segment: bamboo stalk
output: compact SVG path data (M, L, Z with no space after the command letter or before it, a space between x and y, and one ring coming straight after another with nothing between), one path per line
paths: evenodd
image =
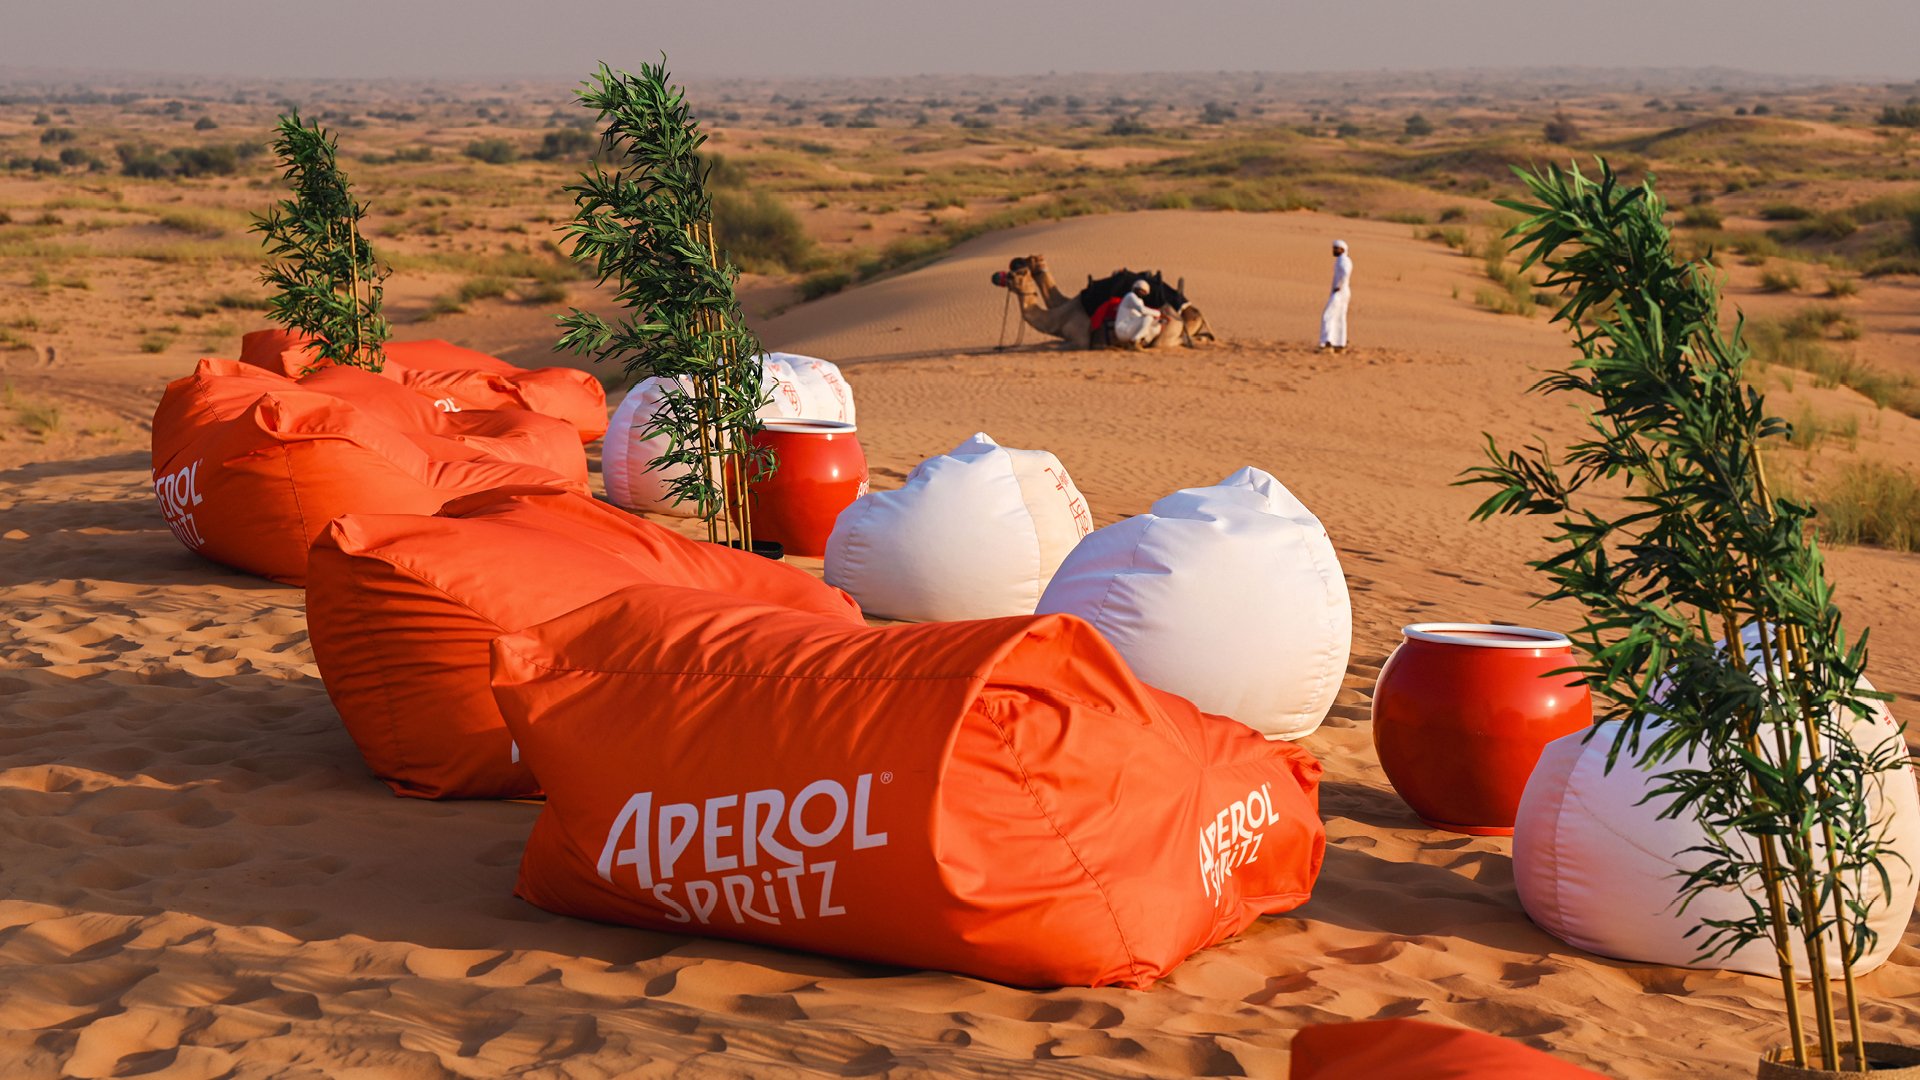
M1822 907L1812 877L1810 851L1806 862L1796 868L1801 901L1802 921L1801 936L1806 948L1811 971L1810 984L1815 996L1815 1012L1823 1066L1828 1069L1838 1069L1838 1041L1832 1004L1832 993L1826 951L1825 935L1819 928L1818 913ZM1787 694L1774 688L1776 680L1785 681L1789 670L1784 652L1770 643L1768 624L1761 620L1758 645L1764 679L1769 698L1779 695L1783 710ZM1780 764L1792 774L1799 773L1799 756L1789 752L1785 745L1786 736L1776 728L1776 742L1779 746ZM1825 834L1830 862L1833 857L1831 831L1829 827ZM1824 784L1818 782L1816 773L1816 789L1824 800ZM1816 742L1809 745L1809 754L1817 754ZM1809 731L1817 738L1809 717ZM1783 632L1775 627L1772 632L1776 637ZM1842 923L1846 912L1838 910ZM1774 667L1777 654L1781 667ZM1835 892L1837 909L1840 894Z
M1836 916L1836 938L1843 964L1843 988L1848 1016L1850 1040L1857 1066L1864 1072L1866 1060L1860 1002L1853 966L1853 950L1843 892L1838 884L1839 869L1831 822L1823 819L1822 826L1829 871L1836 879L1833 902ZM1782 628L1782 646L1783 658L1789 656L1793 667L1803 670L1806 664L1804 643L1795 628ZM1812 711L1803 700L1801 706L1809 740L1817 740L1819 736ZM1826 784L1816 772L1816 790L1824 801L1826 795Z
M1790 933L1781 886L1779 861L1771 837L1762 835L1755 838L1761 850L1763 882L1768 898L1769 917L1775 931L1773 941L1783 989L1794 1065L1804 1068L1808 1064L1795 968L1789 947ZM1733 652L1736 663L1745 668L1745 651L1729 595L1726 607L1721 613L1729 648ZM1758 757L1760 753L1758 731L1748 732L1748 751ZM1758 781L1749 774L1749 787L1757 801L1761 796Z
M1836 937L1843 964L1843 988L1848 1016L1850 1040L1857 1068L1866 1070L1863 1027L1858 991L1854 974L1851 938L1843 891L1839 883L1839 867L1831 820L1823 816L1822 833L1829 873L1835 880L1833 900L1836 922ZM1783 680L1791 672L1803 677L1798 680L1788 680L1789 689L1803 685L1807 665L1805 647L1796 627L1781 627L1777 629L1779 667ZM1764 463L1756 445L1750 455L1765 519L1776 520ZM1812 703L1795 698L1809 743L1809 753L1817 756L1820 737ZM1828 1068L1837 1068L1837 1037L1828 1034L1832 1051L1823 1053ZM1824 802L1828 793L1823 774L1815 772L1816 795ZM1819 936L1822 982L1826 982L1824 934ZM1829 1029L1832 1023L1830 985L1824 991ZM1767 656L1767 626L1761 625L1761 647L1764 661ZM1773 664L1766 660L1769 673Z
M360 304L357 245L356 238L357 230L351 216L351 199L348 198L349 216L345 224L349 250L350 292L350 308L354 342L354 361L357 365L362 359Z

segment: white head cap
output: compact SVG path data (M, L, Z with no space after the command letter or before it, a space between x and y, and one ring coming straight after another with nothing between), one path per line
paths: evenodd
M1338 250L1343 252L1348 249L1348 244L1343 240L1337 239L1333 241L1333 247Z
M1144 293L1150 291L1151 285L1145 278L1141 279L1136 279L1131 286L1131 291L1140 293Z

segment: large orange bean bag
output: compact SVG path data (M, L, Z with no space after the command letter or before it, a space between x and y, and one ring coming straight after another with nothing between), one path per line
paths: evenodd
M371 770L400 795L433 798L513 797L536 793L538 785L516 752L488 684L491 639L547 620L620 588L647 582L699 587L761 603L775 603L852 625L865 625L850 598L798 569L713 544L698 543L587 497L552 488L497 488L452 501L433 517L398 514L350 514L334 520L312 545L307 578L307 613L311 645L328 693Z
M381 374L425 396L448 411L525 409L564 420L573 426L581 443L590 443L605 433L608 422L606 392L591 372L559 367L524 369L484 353L435 339L385 343L387 362ZM308 337L282 329L268 329L243 335L241 361L290 377L298 377L317 363Z
M1290 1080L1600 1080L1601 1075L1569 1064L1525 1046L1479 1032L1408 1019L1316 1025L1299 1031L1291 1046Z
M1195 951L1306 899L1323 857L1324 833L1317 814L1318 763L1306 753L1142 684L1089 624L1065 615L877 628L703 589L646 585L623 590L493 643L493 689L509 728L548 796L523 858L517 893L546 910L654 929L709 934L898 965L944 969L1026 986L1151 984Z
M220 563L290 584L303 584L310 543L332 518L347 512L434 513L449 498L504 485L545 484L586 492L584 453L564 422L526 412L444 414L404 387L357 369L335 368L298 381L234 361L202 360L193 375L171 382L155 412L152 437L153 483L165 520L184 545Z

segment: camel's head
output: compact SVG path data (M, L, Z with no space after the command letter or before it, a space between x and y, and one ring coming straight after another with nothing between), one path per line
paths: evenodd
M1017 257L1011 260L1007 270L995 272L990 279L996 287L1007 289L1024 295L1033 288L1033 278L1032 259L1025 257Z

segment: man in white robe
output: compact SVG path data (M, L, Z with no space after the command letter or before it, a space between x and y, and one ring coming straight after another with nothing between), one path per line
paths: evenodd
M1161 331L1165 316L1149 307L1145 301L1151 287L1144 278L1134 282L1129 292L1122 300L1115 314L1113 333L1115 342L1139 347L1150 343Z
M1350 280L1353 266L1344 240L1334 240L1332 249L1335 259L1331 291L1322 314L1319 346L1323 349L1330 349L1343 352L1347 345L1347 317L1351 294Z

